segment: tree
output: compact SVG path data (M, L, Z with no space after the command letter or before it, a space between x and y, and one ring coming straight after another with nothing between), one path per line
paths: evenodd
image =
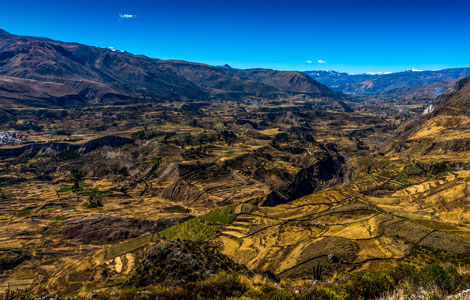
M82 179L83 179L84 175L82 171L78 169L75 168L71 170L71 174L73 179L74 186L73 184L72 191L76 192L79 188L79 184Z

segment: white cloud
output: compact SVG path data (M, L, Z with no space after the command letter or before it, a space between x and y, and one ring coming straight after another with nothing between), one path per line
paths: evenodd
M314 62L311 60L306 60L305 62L310 64Z
M119 18L122 20L133 19L137 18L137 15L133 14L119 14Z
M320 59L316 61L318 62L317 63L321 64L325 64L327 62L325 61Z

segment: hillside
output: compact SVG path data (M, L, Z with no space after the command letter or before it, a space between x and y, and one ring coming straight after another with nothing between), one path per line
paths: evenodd
M287 98L300 94L310 99L323 97L330 98L333 103L338 99L345 98L341 94L333 92L325 86L298 72L282 72L270 70L240 70L220 68L202 64L179 61L165 61L132 54L73 43L66 43L43 38L15 36L0 30L0 98L11 103L34 106L63 105L72 106L88 104L110 104L129 103L138 101L195 100L217 99L226 100L239 100L251 98L276 99ZM341 109L348 107L342 102L337 107Z
M470 77L466 77L458 81L453 88L449 90L438 98L435 104L436 108L433 114L435 116L469 116L470 112L469 108L470 106Z
M423 155L452 161L457 160L464 164L467 160L465 159L470 141L469 122L468 122L470 98L470 77L466 77L458 81L453 88L449 90L437 98L428 108L425 114L402 125L397 138L390 140L384 147L385 151L391 151L400 155L417 156Z
M208 97L201 89L184 78L170 71L162 69L151 59L73 43L65 43L47 39L16 36L0 31L0 97L5 100L32 105L42 104L69 105L89 103L103 103L116 102L151 97L169 99L201 99Z

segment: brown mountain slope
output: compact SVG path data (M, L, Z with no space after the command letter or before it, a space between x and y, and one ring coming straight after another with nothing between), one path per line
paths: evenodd
M203 64L180 61L165 61L127 53L73 43L66 43L43 38L16 36L0 30L0 99L14 103L20 103L30 105L71 105L87 103L100 104L130 102L138 100L199 100L211 98L225 100L239 100L252 97L271 99L280 99L299 94L309 98L327 97L333 99L343 99L342 95L334 92L301 72L284 72L264 69L244 70L216 67ZM342 102L341 107L347 107Z
M470 77L466 77L458 81L454 87L439 97L435 102L428 107L421 117L410 121L400 127L400 131L396 138L385 144L383 148L384 152L390 152L408 156L421 158L424 156L433 159L443 159L447 161L467 161L466 154L470 146Z
M437 99L436 104L436 108L433 114L435 116L470 116L470 77L465 77L457 82L454 87Z
M244 77L229 75L225 69L203 64L183 61L167 60L159 60L159 64L164 67L175 72L179 75L184 77L207 91L214 97L224 99L240 99L244 97L249 96L272 98L279 96L280 90L273 86L254 81Z
M252 97L271 99L287 98L296 95L303 95L312 98L324 97L339 100L341 107L347 108L341 101L345 96L332 90L303 73L294 71L279 71L267 69L235 69L228 66L218 67L203 64L172 60L159 60L160 64L182 76L201 87L213 97L222 99L235 100Z
M249 78L255 81L274 86L283 91L295 93L304 93L316 96L333 96L338 95L327 88L325 85L321 84L305 74L299 72L287 71L280 71L264 69L251 69L243 70L239 69L227 68L227 71L232 74L242 77Z
M29 103L33 101L60 104L64 102L107 102L131 98L144 99L148 97L178 99L201 99L206 97L205 93L198 87L177 74L159 67L152 59L130 55L123 53L116 53L109 50L72 43L64 43L45 39L15 36L2 31L0 37L0 97L6 99L13 99Z

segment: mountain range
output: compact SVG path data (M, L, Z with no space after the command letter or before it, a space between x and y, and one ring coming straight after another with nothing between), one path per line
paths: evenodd
M336 91L351 95L368 98L401 99L413 100L414 99L425 99L429 100L434 99L439 95L454 85L458 79L470 75L470 68L454 68L434 71L422 71L414 69L409 69L403 72L389 73L391 72L379 73L351 74L342 72L330 71L309 71L303 72L316 80L328 86Z
M334 92L301 72L287 72L262 69L239 70L228 67L218 67L183 61L154 59L141 55L135 55L125 52L117 51L113 48L100 48L74 43L66 43L44 38L29 37L13 35L0 29L0 99L15 103L20 103L34 106L99 104L122 103L136 101L157 100L205 100L209 99L232 100L240 100L252 97L268 99L278 99L300 94L309 97L345 98L339 93Z

